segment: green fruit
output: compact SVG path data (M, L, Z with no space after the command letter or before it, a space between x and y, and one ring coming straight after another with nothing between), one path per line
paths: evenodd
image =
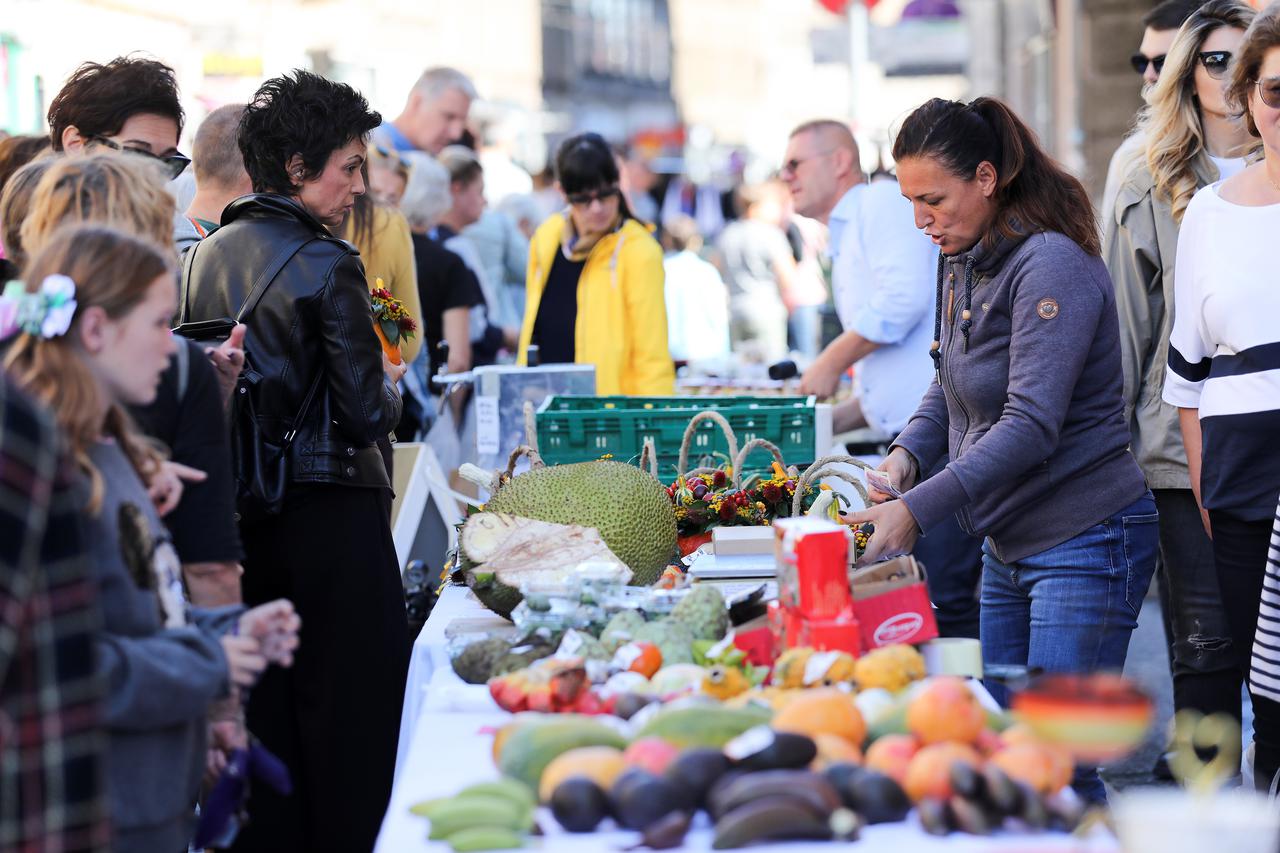
M694 663L692 648L695 639L693 633L685 624L667 619L644 624L634 632L634 639L638 641L649 642L657 646L662 654L664 666L675 664L689 664Z
M728 612L722 593L714 586L705 584L695 586L688 594L677 603L670 616L671 621L684 624L692 633L695 640L721 640L729 630L730 622Z
M698 747L722 747L731 740L751 728L768 723L773 714L770 710L759 708L728 708L716 705L700 705L664 709L657 712L636 734L635 739L650 737L662 738L681 748Z
M633 571L632 585L649 586L657 581L676 550L676 527L674 509L663 487L653 477L632 465L606 460L533 469L512 479L488 500L486 511L596 529L611 551ZM513 589L494 581L482 590L473 585L478 598L496 612L509 614L520 598Z
M478 795L453 799L435 806L430 811L430 840L444 840L463 830L479 827L498 827L512 831L527 832L532 826L532 816L530 812L511 808L510 801L499 797L486 797Z
M644 617L636 610L621 610L612 617L603 630L600 636L600 641L604 649L610 654L614 653L621 646L636 639L636 633L642 630L646 624Z
M533 792L521 782L511 778L505 778L499 780L474 784L460 791L455 797L482 796L488 796L504 798L510 801L513 807L531 810L535 809L537 805L536 798Z
M493 670L497 661L511 652L511 644L505 638L495 637L468 644L451 662L455 673L467 684L485 684L495 674Z
M550 805L553 815L559 824L570 833L591 833L609 813L609 801L604 791L593 780L582 777L571 777L556 787L551 796Z
M520 727L511 733L504 744L498 761L500 773L523 783L531 790L536 790L543 771L552 760L568 750L588 746L610 746L620 749L626 748L626 741L615 729L598 721L579 716L564 715L558 718Z
M456 853L465 853L467 851L502 850L522 848L526 843L525 835L498 827L474 827L458 831L446 839Z

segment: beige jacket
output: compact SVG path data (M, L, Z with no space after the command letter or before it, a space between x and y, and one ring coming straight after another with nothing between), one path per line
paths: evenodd
M1133 165L1120 188L1113 211L1107 212L1103 254L1113 281L1119 317L1125 412L1132 438L1132 450L1152 489L1190 489L1190 481L1176 409L1162 401L1174 301L1174 271L1179 227L1166 200L1156 197L1152 177L1144 160ZM1198 189L1218 180L1218 169L1207 156L1201 155L1195 163Z

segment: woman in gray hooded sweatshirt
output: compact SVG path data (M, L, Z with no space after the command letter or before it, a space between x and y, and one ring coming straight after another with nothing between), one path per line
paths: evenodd
M933 357L937 378L882 466L904 497L847 517L850 522L872 521L877 526L865 559L910 552L915 540L954 512L969 533L985 536L980 629L985 665L1021 665L1053 672L1120 671L1154 567L1158 532L1155 502L1131 453L1123 406L1118 322L1111 279L1101 258L1096 221L1086 192L1040 149L1033 133L1000 100L980 98L967 105L934 98L906 119L893 146L901 190L914 206L916 223L940 247ZM1087 801L1105 800L1105 791L1095 770L1078 771L1075 788ZM942 472L918 484L919 475L949 451L951 461Z

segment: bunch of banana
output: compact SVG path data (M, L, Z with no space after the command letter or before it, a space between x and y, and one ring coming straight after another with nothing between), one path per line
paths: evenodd
M527 835L534 827L535 796L524 784L511 778L471 785L452 797L418 803L411 808L411 812L430 821L430 840L446 840L457 853L469 851L514 849L524 847Z
M855 813L842 807L839 794L827 779L820 774L804 770L772 770L745 774L726 774L708 793L707 808L715 822L713 849L732 849L763 841L780 840L856 840L862 822Z
M1026 832L1049 830L1074 831L1081 823L1084 810L1078 802L1058 794L1045 796L1025 784L1012 779L998 767L989 764L979 771L961 762L951 767L951 786L954 794L948 799L927 798L916 804L919 817L925 832L941 836L956 830L975 835L989 835L1008 821L1011 827Z

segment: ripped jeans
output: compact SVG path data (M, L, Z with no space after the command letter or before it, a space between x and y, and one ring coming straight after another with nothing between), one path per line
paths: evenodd
M1172 642L1171 659L1175 711L1190 709L1204 714L1225 713L1240 722L1242 676L1219 586L1212 542L1204 531L1198 507L1191 489L1162 489L1153 491L1160 518L1159 525L1161 567L1159 575L1159 593L1166 626Z

